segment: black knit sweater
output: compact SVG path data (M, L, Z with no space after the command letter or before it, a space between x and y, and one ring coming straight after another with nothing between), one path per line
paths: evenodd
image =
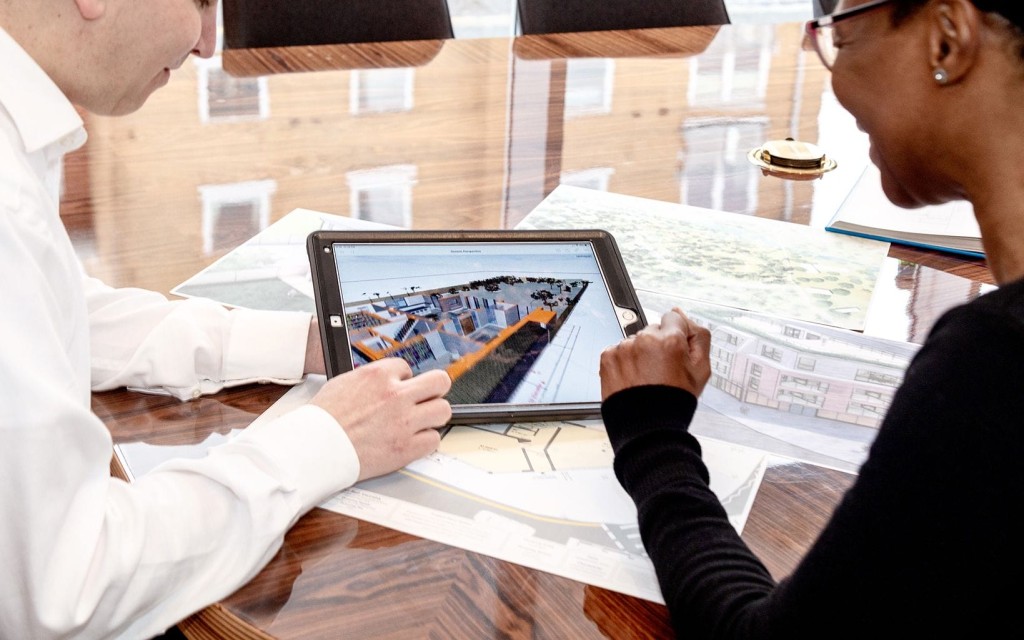
M736 533L711 489L698 442L686 431L697 405L694 396L678 388L655 386L639 387L616 393L603 404L603 418L615 451L615 474L636 503L643 542L653 562L676 630L680 638L836 638L840 637L991 638L1017 626L1024 587L1024 313L1024 281L1003 287L945 314L913 360L856 481L793 574L777 584Z

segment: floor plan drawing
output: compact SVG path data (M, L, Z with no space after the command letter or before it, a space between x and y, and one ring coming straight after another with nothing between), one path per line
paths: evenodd
M395 473L365 481L325 502L322 507L412 534L661 603L656 577L638 534L635 507L613 474L611 446L599 420L576 423L562 422L460 426L444 429L439 450ZM711 475L711 488L723 503L734 527L741 532L770 458L763 452L701 436L705 460ZM290 391L257 420L267 419L302 403L323 383L315 377Z

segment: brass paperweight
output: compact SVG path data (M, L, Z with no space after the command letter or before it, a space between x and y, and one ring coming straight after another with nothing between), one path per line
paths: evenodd
M837 166L835 161L827 157L819 147L814 144L787 138L786 139L769 141L760 147L752 149L748 154L748 159L754 164L762 168L765 174L794 179L814 179L833 169Z

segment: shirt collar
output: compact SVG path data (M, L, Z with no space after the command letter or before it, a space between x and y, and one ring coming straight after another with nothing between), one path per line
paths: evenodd
M86 137L82 120L72 104L46 73L4 29L0 26L0 59L3 63L0 67L0 107L7 112L21 138L26 153L33 153L59 141L64 141L65 150L77 148L84 144Z

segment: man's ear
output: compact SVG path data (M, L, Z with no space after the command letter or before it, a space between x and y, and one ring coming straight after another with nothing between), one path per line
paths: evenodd
M74 0L75 4L83 18L87 20L94 20L99 18L105 13L106 5L106 0Z
M942 84L958 82L974 64L980 47L981 28L979 12L969 0L945 0L932 6L929 10L930 29L929 42L929 60L932 69L943 69L947 75Z

